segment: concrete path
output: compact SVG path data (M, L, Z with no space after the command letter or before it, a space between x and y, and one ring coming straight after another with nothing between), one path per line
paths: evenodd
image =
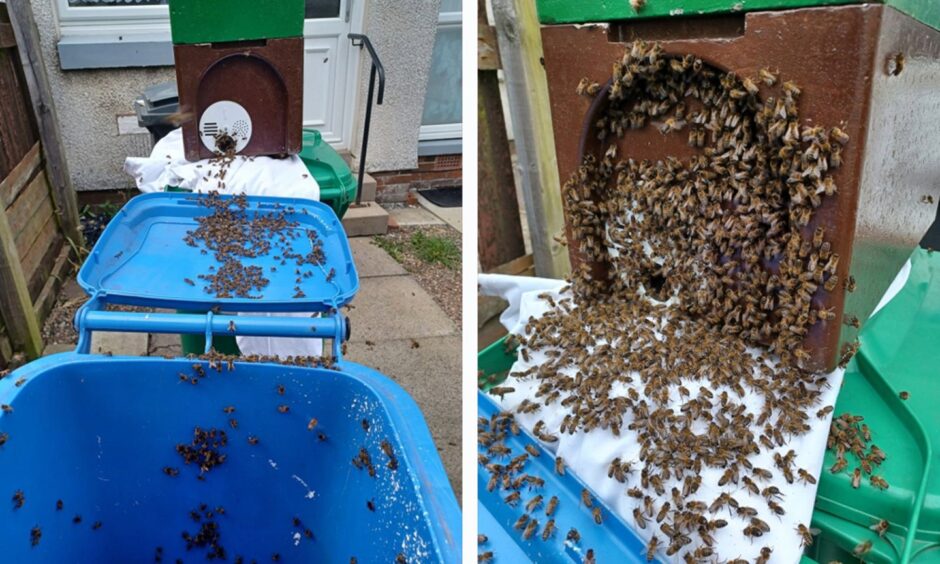
M351 242L352 251L360 276L360 290L352 303L355 307L349 314L353 334L347 348L347 359L373 368L400 384L420 406L458 499L460 499L461 435L461 338L458 329L428 294L392 258L366 238L353 238Z

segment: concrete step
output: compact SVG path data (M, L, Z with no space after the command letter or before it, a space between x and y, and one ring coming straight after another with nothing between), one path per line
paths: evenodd
M373 201L369 202L364 200L361 205L354 204L350 206L343 219L343 225L348 237L379 235L387 233L389 216L387 211Z
M361 202L374 202L376 197L377 187L377 182L372 176L366 173L363 179Z

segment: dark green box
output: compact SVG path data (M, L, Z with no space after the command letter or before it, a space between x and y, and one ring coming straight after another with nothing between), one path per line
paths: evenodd
M303 35L305 5L303 0L171 0L169 8L173 43L178 45L228 42L296 37Z

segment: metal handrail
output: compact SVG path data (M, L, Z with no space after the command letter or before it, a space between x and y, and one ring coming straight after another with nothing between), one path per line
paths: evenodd
M368 141L370 126L376 75L379 79L379 89L376 105L382 105L384 97L385 79L385 70L370 40L366 35L350 33L348 37L354 47L365 47L369 53L371 60L371 67L367 103L358 174L358 182L356 196L356 205L361 204L361 197L365 168Z

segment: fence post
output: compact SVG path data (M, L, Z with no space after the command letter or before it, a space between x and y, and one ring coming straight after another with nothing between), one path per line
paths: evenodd
M40 37L29 0L9 0L6 5L18 47L18 52L35 115L45 158L47 175L59 225L65 235L75 247L83 246L83 239L79 226L77 199L72 186L59 129L53 97L41 53Z
M28 357L34 359L41 356L43 345L38 320L32 302L17 251L14 238L5 211L0 210L0 289L0 312L15 348L22 347Z
M530 0L493 0L494 25L499 45L500 59L505 78L509 109L511 113L517 159L525 205L536 275L542 277L562 279L571 271L568 252L559 242L565 238L564 215L556 157L546 73L542 61L542 47L539 24L534 3Z
M526 254L513 175L510 151L501 104L497 74L498 56L494 35L487 22L482 0L478 0L478 16L480 28L478 79L478 118L479 126L478 149L478 221L479 225L478 244L479 261L483 271L487 271Z

